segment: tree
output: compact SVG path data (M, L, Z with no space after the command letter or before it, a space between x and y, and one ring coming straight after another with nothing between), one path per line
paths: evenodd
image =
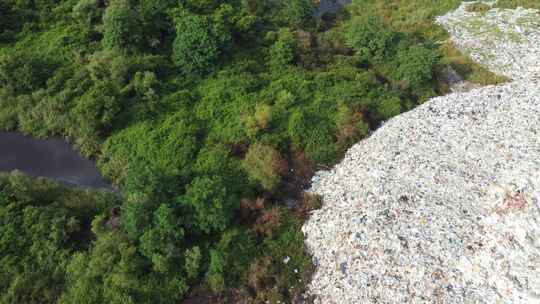
M141 38L141 30L139 17L130 5L129 0L112 0L105 12L103 18L103 38L102 42L105 48L114 49L131 49L136 48Z
M101 17L103 13L103 9L99 7L99 0L79 0L74 6L72 11L73 17L89 25L94 24L97 20L101 20L100 16Z
M230 38L219 35L228 35L225 33L218 33L213 29L208 17L204 16L189 14L185 14L178 18L176 26L176 37L173 43L174 62L186 73L203 72L209 70L212 65L216 62L220 55L225 43Z
M296 47L293 34L289 29L283 29L279 31L277 40L270 49L270 66L276 69L282 68L294 62Z
M112 231L106 228L101 231L94 230L98 237L89 251L76 254L67 267L68 288L60 300L61 304L80 303L94 304L107 303L117 304L132 303L176 303L187 291L186 281L183 277L183 272L180 265L170 265L167 272L154 271L164 269L161 267L151 270L154 262L161 266L159 255L152 255L156 259L150 260L140 253L140 247L120 231ZM154 215L156 222L156 232L162 228L168 229L167 223L161 226L160 219L168 217L168 211L159 209ZM155 249L158 253L161 246L175 246L168 241L161 243L153 237L150 248L144 246L144 250L149 249ZM103 217L97 217L93 223L93 227L106 226Z
M103 193L91 193L85 190L69 189L54 183L41 180L33 180L21 174L0 175L0 303L57 303L67 286L66 277L67 266L76 252L84 251L87 247L91 237L89 222L103 206L114 204L113 196Z
M155 48L163 47L173 27L172 21L168 13L169 10L177 5L178 1L172 0L141 0L139 1L138 9L141 19L143 35L142 35L145 45Z
M192 279L196 278L199 274L200 273L201 261L202 256L201 254L200 247L196 246L192 248L187 250L186 250L184 254L185 258L185 265L184 265L188 278Z
M36 56L19 52L15 52L12 54L0 54L0 87L1 87L11 90L15 93L18 94L31 92L45 86L47 80L52 73L51 72L54 67L42 59Z
M233 212L239 204L239 198L233 194L229 193L221 178L217 176L204 176L197 177L187 186L186 194L180 197L180 202L187 207L190 212L195 228L205 233L209 233L224 230L230 222Z
M0 240L0 303L55 303L64 286L64 277L65 265L69 259L72 250L69 243L70 235L76 233L79 227L77 219L69 217L65 210L51 206L24 206L24 201L8 202L3 192L0 196L0 229L2 233Z
M184 231L181 225L181 222L175 212L175 208L167 204L161 204L154 213L152 226L148 227L144 233L140 238L140 243L139 250L145 257L152 261L154 271L161 273L166 273L173 270L175 265L176 253L182 244L184 235Z
M239 193L248 187L245 174L241 168L240 161L236 158L232 157L230 151L225 146L219 145L204 146L199 152L194 166L194 170L198 176L204 175L209 176L213 175L222 177L228 191L232 193Z
M101 81L97 83L82 96L73 110L74 117L76 117L81 129L93 133L99 133L107 131L112 127L116 117L119 113L121 109L121 99L117 96L117 92L110 82Z
M314 12L313 3L311 0L284 0L285 5L283 10L281 13L284 17L288 24L294 27L300 27L312 18Z

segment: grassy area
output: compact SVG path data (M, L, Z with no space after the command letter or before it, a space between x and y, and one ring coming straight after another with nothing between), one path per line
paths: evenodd
M445 61L466 80L481 85L493 85L508 81L507 77L498 75L488 70L457 49L452 43L446 42L440 48L443 54Z
M447 0L443 1L429 0L405 0L401 1L397 0L382 1L372 0L355 0L351 6L350 11L352 15L376 14L384 17L387 22L398 31L414 33L431 40L439 40L446 39L448 36L445 30L434 24L435 17L446 13L459 7L462 1L458 0Z
M495 7L502 8L508 8L513 9L519 7L538 9L540 9L540 1L536 0L499 0L495 6Z
M466 80L481 85L486 85L497 84L506 81L507 78L493 73L474 61L466 54L464 54L448 41L448 33L440 26L434 23L435 18L459 7L462 1L458 0L447 0L443 1L429 0L390 0L386 1L366 0L355 0L349 9L351 16L359 16L376 14L384 17L386 22L392 26L396 30L418 36L428 42L440 43L439 49L443 57L443 62L451 66ZM501 7L523 6L528 7L536 7L540 6L540 2L523 0L519 1L506 0L508 1L500 1ZM478 3L469 6L472 11L486 11L490 6Z

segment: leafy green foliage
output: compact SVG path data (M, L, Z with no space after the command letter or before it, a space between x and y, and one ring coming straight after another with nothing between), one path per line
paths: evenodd
M279 69L284 67L294 62L295 57L295 53L296 49L294 37L291 31L287 29L279 31L277 40L270 49L270 65L275 68Z
M50 71L52 67L42 60L35 56L19 53L20 54L6 55L0 55L0 86L9 90L11 90L16 94L25 93L40 89L40 88L44 87L47 80L50 75Z
M187 14L182 14L178 19L176 26L176 37L173 44L174 60L184 73L201 72L209 70L212 65L215 64L223 49L230 40L229 33L217 24L212 24L210 17Z
M312 1L308 0L290 0L285 2L284 8L282 12L283 16L287 19L288 24L294 27L299 27L306 23L310 19L314 12L313 5Z
M345 34L345 38L348 45L356 50L359 55L369 61L380 63L387 59L395 43L396 35L384 22L380 17L372 16L366 18L362 17L358 17L354 18L348 23L347 30Z
M232 212L235 208L235 205L239 202L237 197L228 193L223 181L218 177L209 177L205 176L195 178L188 186L185 196L181 199L183 204L187 205L190 210L192 210L194 226L206 233L223 230L229 223L232 217Z
M128 0L113 0L104 12L103 19L103 38L102 42L105 48L115 49L123 49L136 48L141 38L140 22L138 16L133 9L132 9Z
M174 176L178 178L185 179L191 175L191 163L198 149L197 137L199 128L192 118L183 112L179 112L156 124L145 122L130 127L109 138L103 147L103 156L100 161L100 165L103 171L120 183L124 182L128 190L146 192L153 188L157 190L159 186L147 179L154 179L148 175ZM122 177L127 172L128 176L145 180L140 182L132 179L128 180ZM136 166L140 162L145 166Z
M89 195L79 190L70 190L58 185L41 181L32 182L29 178L18 175L0 175L0 237L0 303L56 303L66 284L65 272L72 256L77 252L85 249L90 238L89 223L92 217L109 204L114 204L115 198L99 194Z
M395 72L396 78L403 82L403 86L406 88L411 87L416 87L424 85L430 82L433 77L434 66L437 64L439 59L436 53L426 47L418 46L412 46L404 50L400 51L397 56L397 65L398 67Z

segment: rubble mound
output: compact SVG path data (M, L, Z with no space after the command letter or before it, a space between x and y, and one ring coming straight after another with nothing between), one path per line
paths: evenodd
M523 9L511 10L493 9L482 15L467 11L462 7L437 20L447 28L457 46L470 52L472 57L493 70L514 78L514 82L480 88L464 93L454 93L432 99L415 109L390 120L368 138L350 149L341 163L331 170L316 173L310 191L323 197L323 207L313 213L303 229L317 269L307 291L320 303L540 303L540 79L537 72L540 67L540 47L531 45L530 37L540 37L540 28L523 21L522 15L538 12ZM500 26L515 38L504 47L498 47L501 36L483 36L473 45L471 32L459 29L480 18L493 26ZM481 56L481 45L489 49L490 56Z

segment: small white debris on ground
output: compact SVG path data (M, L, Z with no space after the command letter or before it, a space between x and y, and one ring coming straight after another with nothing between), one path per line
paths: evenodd
M307 292L319 303L540 303L540 76L540 28L535 20L528 19L539 12L524 9L510 10L493 9L483 14L466 12L463 7L437 19L450 33L456 45L495 72L512 77L514 81L502 85L485 87L432 99L416 109L390 120L368 138L350 149L342 162L330 171L317 172L310 191L323 197L323 208L314 212L303 228L317 270ZM491 35L483 32L482 22L499 28L503 35Z

